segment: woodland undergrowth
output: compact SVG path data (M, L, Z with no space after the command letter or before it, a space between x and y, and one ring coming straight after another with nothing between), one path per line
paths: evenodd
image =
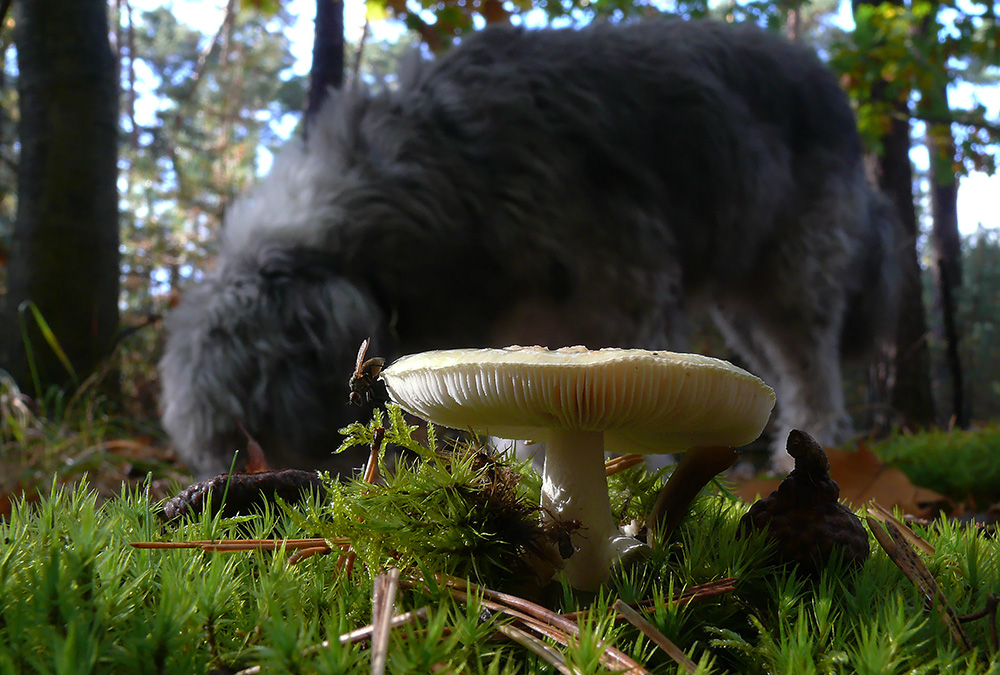
M559 579L543 586L532 576L538 560L559 543L558 525L539 526L539 476L497 450L476 444L443 442L431 432L421 444L397 409L348 430L348 444L371 444L381 427L386 446L405 449L394 461L382 451L379 480L330 480L327 494L296 506L281 504L229 520L204 512L173 525L163 524L147 489L124 489L117 498L100 502L84 482L72 488L55 486L36 503L17 502L0 528L0 673L116 673L197 672L396 673L613 673L634 662L650 673L1000 673L989 616L962 623L974 648L964 651L918 590L871 537L872 555L860 570L849 572L835 560L814 579L768 563L768 548L761 537L736 538L737 523L747 507L716 484L697 499L688 518L669 542L652 541L651 556L630 569L618 571L599 594L576 593ZM1000 545L991 534L942 519L914 528L935 550L920 554L948 602L959 615L980 611L1000 588ZM330 553L303 558L282 547L275 551L139 550L131 543L283 539L322 537ZM622 523L642 520L664 479L637 466L610 477L613 510ZM615 612L616 600L630 605L687 656L676 659ZM522 601L548 612L534 635L508 608ZM385 609L386 578L393 578L386 616L399 616L381 643L369 627ZM726 579L724 593L696 590Z

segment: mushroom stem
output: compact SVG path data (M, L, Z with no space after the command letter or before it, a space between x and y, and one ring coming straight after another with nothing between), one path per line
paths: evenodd
M738 455L732 447L695 447L685 452L661 492L647 520L650 529L656 538L666 541L676 529L685 515L692 500L711 479L731 466L735 461Z
M626 553L643 544L632 538L622 535L612 517L605 473L603 433L597 432L559 429L550 429L545 438L546 451L541 494L541 504L549 516L562 523L579 522L580 527L571 533L572 541L576 550L565 563L564 569L573 587L582 590L597 590L602 583L607 580L612 563Z

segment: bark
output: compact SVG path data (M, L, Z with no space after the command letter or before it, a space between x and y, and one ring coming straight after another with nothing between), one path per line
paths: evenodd
M950 408L942 421L963 428L967 427L969 410L964 397L963 371L959 354L959 331L956 318L955 297L962 283L961 256L961 239L958 227L957 199L958 187L956 162L957 151L950 121L928 122L925 142L929 157L929 178L932 225L930 238L935 307L939 320L935 325L937 336L944 344L945 356L940 375L935 367L935 381L945 390L950 390ZM937 38L939 31L937 9L924 17L918 34L928 55L926 59L934 77L926 90L921 92L919 112L944 121L952 117L947 94L948 73L946 69L947 56L939 52Z
M918 230L913 198L913 175L909 157L910 144L909 120L905 106L901 104L888 132L882 139L884 152L878 159L878 175L880 188L895 202L904 230L901 297L894 345L888 350L891 361L891 385L890 404L900 423L911 428L926 427L934 422L934 405L930 382L930 362L927 338L927 325L921 290L921 272L916 245Z
M948 380L950 395L949 423L964 429L969 423L969 407L965 399L963 370L959 354L959 329L957 324L955 300L962 283L961 254L961 240L958 227L957 204L958 185L954 169L956 152L953 135L949 126L942 125L932 129L928 135L927 144L930 157L930 191L933 225L931 234L932 258L936 309L940 317L941 334L945 347L944 377ZM940 100L946 105L946 94L939 91Z
M28 300L36 304L74 368L78 382L89 375L112 350L118 325L119 247L117 184L117 95L116 68L109 41L108 10L106 0L19 0L15 5L21 115L19 129L21 148L17 218L13 235L8 291L0 324L0 364L25 388L29 367L19 323L19 307ZM24 316L34 364L42 387L72 385L72 378L40 333L34 321Z
M331 88L339 89L343 86L345 65L344 44L343 0L317 0L313 53L306 116L307 120L311 119L321 107Z

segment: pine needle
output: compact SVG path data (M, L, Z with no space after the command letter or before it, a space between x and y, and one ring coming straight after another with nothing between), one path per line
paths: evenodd
M642 455L636 454L627 454L616 457L610 459L605 462L605 466L606 476L610 476L626 470L644 462L646 458Z
M481 594L483 606L514 618L525 627L566 646L580 637L579 625L564 616L521 597L487 588L459 578L438 574L435 578L439 586L446 588L452 596L461 601L467 601L470 593ZM648 675L648 671L636 661L612 645L604 645L604 652L601 659L602 664L612 670L619 671L626 675ZM413 579L417 583L423 583L423 579Z
M497 628L498 632L532 652L551 665L563 675L581 675L580 671L568 665L561 653L543 641L512 625L501 624Z
M308 538L304 539L253 539L213 540L196 540L185 542L130 542L131 546L138 549L199 549L212 552L224 552L258 550L263 551L291 550L315 548L323 548L328 550L333 546L349 543L346 539L327 540L323 538Z
M680 648L644 618L641 614L619 599L614 602L613 608L664 651L679 665L691 673L696 672L697 666Z
M392 626L391 620L394 612L395 598L399 583L399 568L390 568L387 572L376 577L373 588L373 621L371 671L371 675L383 675L387 660L389 634Z

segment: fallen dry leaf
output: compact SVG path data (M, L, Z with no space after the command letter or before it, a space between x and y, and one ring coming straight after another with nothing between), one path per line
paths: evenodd
M840 500L855 509L863 508L872 499L891 509L899 508L903 513L920 517L929 517L935 515L942 505L951 505L948 498L932 490L914 485L904 473L898 469L884 464L861 443L856 450L844 450L830 449L826 450L831 465L830 474L840 487ZM768 480L750 480L737 483L733 491L745 501L752 502L760 496L767 496L779 486L780 479Z

